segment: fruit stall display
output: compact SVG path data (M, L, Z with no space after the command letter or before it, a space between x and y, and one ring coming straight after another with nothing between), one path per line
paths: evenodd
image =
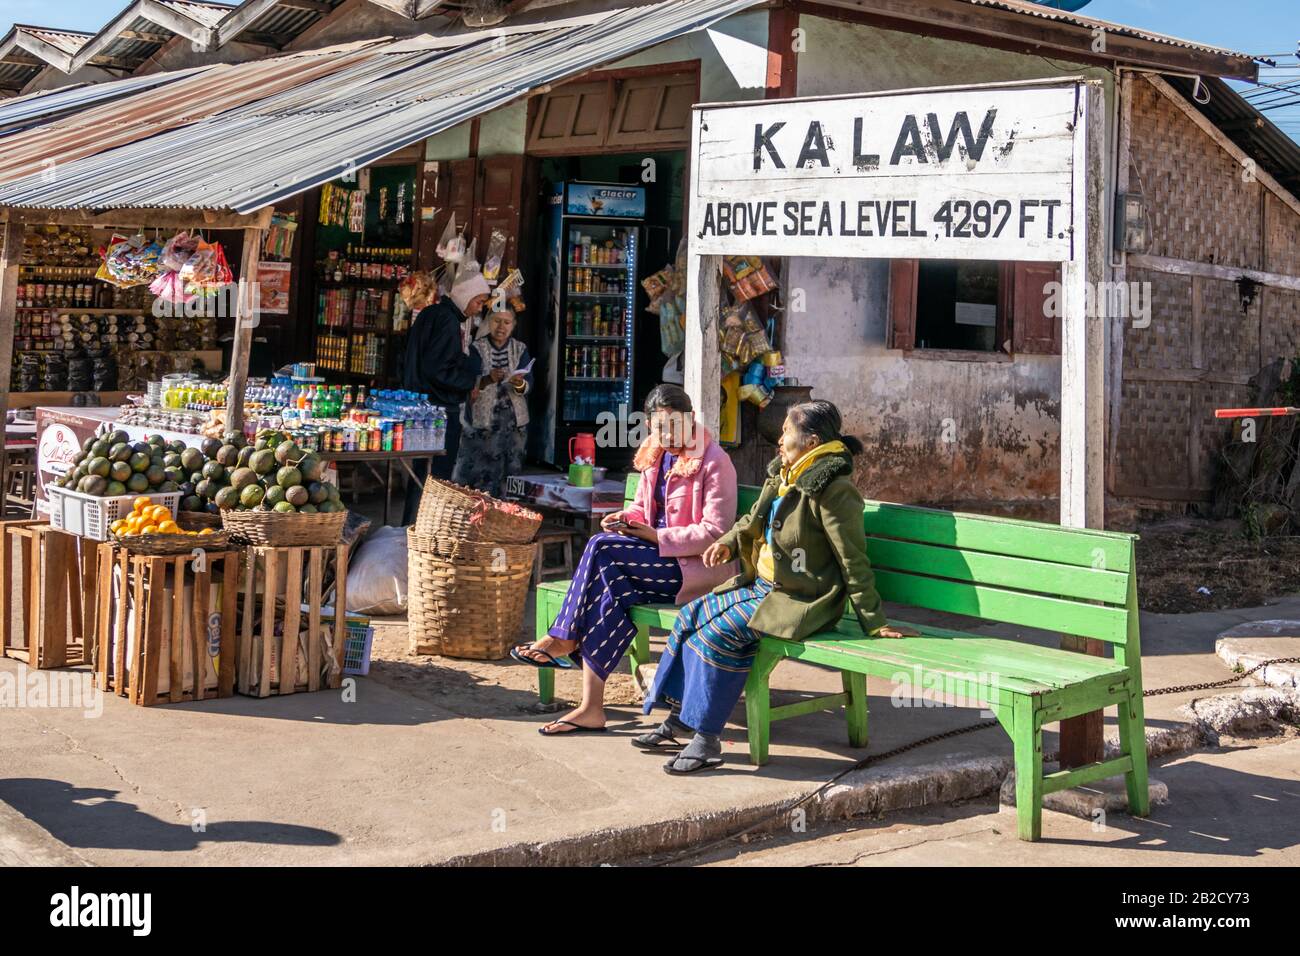
M252 445L240 432L226 432L224 439L206 438L195 447L157 435L132 443L126 433L120 430L87 439L67 474L53 483L55 487L96 498L113 499L142 494L179 494L180 511L216 514L223 510L265 510L279 513L324 514L346 511L336 485L323 480L325 464L317 454L303 451L282 432L260 432Z

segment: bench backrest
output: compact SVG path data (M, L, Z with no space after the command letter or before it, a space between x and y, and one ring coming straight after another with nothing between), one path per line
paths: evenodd
M1134 535L1076 528L867 500L863 511L868 550L882 599L895 603L1091 638L1126 647L1130 657L1138 654ZM761 489L751 486L739 487L739 514L748 512ZM630 504L640 475L632 474L625 489Z

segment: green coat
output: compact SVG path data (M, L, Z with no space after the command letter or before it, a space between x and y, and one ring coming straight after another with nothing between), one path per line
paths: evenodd
M781 638L797 641L834 626L844 614L846 600L851 602L865 634L886 624L867 554L863 518L864 500L851 480L852 457L833 453L813 463L782 500L773 522L774 588L761 603L750 622L753 629ZM755 582L758 553L765 536L769 512L780 488L780 458L768 465L769 476L753 508L719 539L741 562L741 573L717 589L718 593Z

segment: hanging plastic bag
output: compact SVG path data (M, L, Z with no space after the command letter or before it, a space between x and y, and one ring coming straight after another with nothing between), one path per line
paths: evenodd
M453 212L450 217L435 250L439 258L448 263L459 262L463 256L465 248L464 240L457 230L455 213Z
M677 297L669 295L658 300L661 338L661 351L666 355L673 355L685 349L685 331L684 316L679 304Z
M195 297L187 293L185 289L185 282L178 271L164 271L150 284L149 289L154 295L166 302L183 305L192 301Z
M186 231L182 231L170 239L164 246L159 259L159 268L164 271L179 272L196 250L200 240L197 236L192 236Z
M495 281L500 274L507 243L507 235L498 229L492 229L483 268L483 277L490 282Z

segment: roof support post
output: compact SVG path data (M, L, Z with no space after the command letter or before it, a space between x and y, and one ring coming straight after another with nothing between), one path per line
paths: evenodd
M0 230L0 314L0 439L3 435L11 383L12 359L15 332L17 292L26 226L20 222L7 222ZM8 500L7 483L6 456L0 452L0 519L5 515Z
M242 431L244 418L244 396L247 380L253 333L260 320L259 307L258 270L265 230L257 228L248 228L243 231L243 250L238 282L238 301L227 402L227 431Z
M715 436L719 433L720 415L721 364L718 337L718 320L721 304L722 257L714 255L705 256L689 254L688 259L684 355L684 386L691 398L696 420L710 430Z
M1105 240L1104 95L1099 83L1082 84L1076 120L1083 134L1075 138L1073 201L1073 259L1063 264L1062 317L1060 524L1068 527L1104 529L1104 467L1105 459L1107 312L1104 288L1107 248ZM1101 710L1063 721L1060 730L1060 765L1062 769L1101 760L1103 750ZM1103 642L1062 634L1061 648L1102 656Z

